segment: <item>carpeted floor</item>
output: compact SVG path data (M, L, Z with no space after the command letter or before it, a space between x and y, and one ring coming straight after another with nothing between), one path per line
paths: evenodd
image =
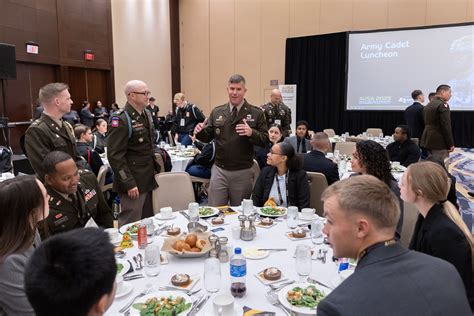
M448 169L451 174L456 177L457 181L456 185L458 201L460 205L461 213L464 220L474 233L473 217L474 215L474 198L469 196L466 192L470 191L474 191L474 148L457 148L450 156Z

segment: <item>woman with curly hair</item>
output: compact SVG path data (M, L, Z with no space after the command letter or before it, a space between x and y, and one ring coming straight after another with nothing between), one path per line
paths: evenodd
M356 148L352 155L352 171L362 174L366 174L374 176L384 182L398 198L400 205L400 217L396 231L396 237L400 238L403 221L403 202L400 197L400 192L397 181L392 177L390 162L388 153L381 145L374 141L370 140L365 140L356 143Z

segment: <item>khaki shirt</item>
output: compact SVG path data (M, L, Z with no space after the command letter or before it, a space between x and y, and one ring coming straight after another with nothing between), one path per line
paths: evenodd
M264 146L268 141L268 133L264 115L261 109L249 104L245 101L235 119L232 121L230 109L228 103L214 108L209 116L207 125L196 136L200 141L209 142L215 138L216 152L215 164L221 168L227 170L241 170L250 168L253 164L254 152L254 146ZM243 119L246 119L247 123L252 129L252 136L239 136L235 129L237 124L241 124Z
M47 154L52 151L62 151L69 154L75 161L84 161L77 153L75 143L75 139L73 135L73 128L68 122L64 121L61 126L53 119L44 113L42 113L39 119L35 120L26 131L25 140L25 144L26 154L34 170L40 179L44 179L44 171L42 165L44 159Z
M113 187L114 191L124 193L136 186L138 187L140 193L146 193L156 188L157 184L155 180L154 175L159 172L159 166L155 163L154 154L154 130L151 115L145 108L141 116L128 102L124 108L112 114L108 128L108 143L107 152L108 160L114 172L114 180ZM126 111L130 118L130 122L127 120Z

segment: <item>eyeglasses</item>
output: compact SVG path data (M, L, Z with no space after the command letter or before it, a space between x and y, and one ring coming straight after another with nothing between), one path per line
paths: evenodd
M151 91L139 92L133 91L128 94L130 95L132 93L136 94L140 94L146 96L147 96L151 95Z

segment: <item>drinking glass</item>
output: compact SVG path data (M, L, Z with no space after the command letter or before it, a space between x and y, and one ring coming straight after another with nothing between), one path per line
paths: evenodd
M324 240L323 232L322 232L324 225L323 221L319 220L321 219L315 219L311 224L311 239L314 244L322 244Z
M212 257L205 260L204 265L204 286L207 292L211 293L215 293L219 291L221 287L221 269L220 262L216 257Z
M245 215L249 215L253 214L253 200L251 199L243 199L242 204L241 202L242 210L243 214Z
M299 244L296 248L296 254L295 252L296 258L296 271L300 278L299 282L305 282L307 277L310 275L312 268L311 249L309 245L303 244Z
M298 212L298 208L294 206L291 206L287 208L287 223L288 227L292 229L297 227L297 220Z
M338 150L334 150L334 156L337 162L338 159L339 161L340 155L340 151Z
M159 244L156 242L149 245L145 248L145 274L151 277L154 277L159 275L161 271L160 252Z
M155 228L154 223L152 218L146 218L141 221L146 225L147 233L148 236L153 236L154 234Z
M195 202L192 202L188 204L188 208L189 220L191 222L198 222L199 220L199 204Z

